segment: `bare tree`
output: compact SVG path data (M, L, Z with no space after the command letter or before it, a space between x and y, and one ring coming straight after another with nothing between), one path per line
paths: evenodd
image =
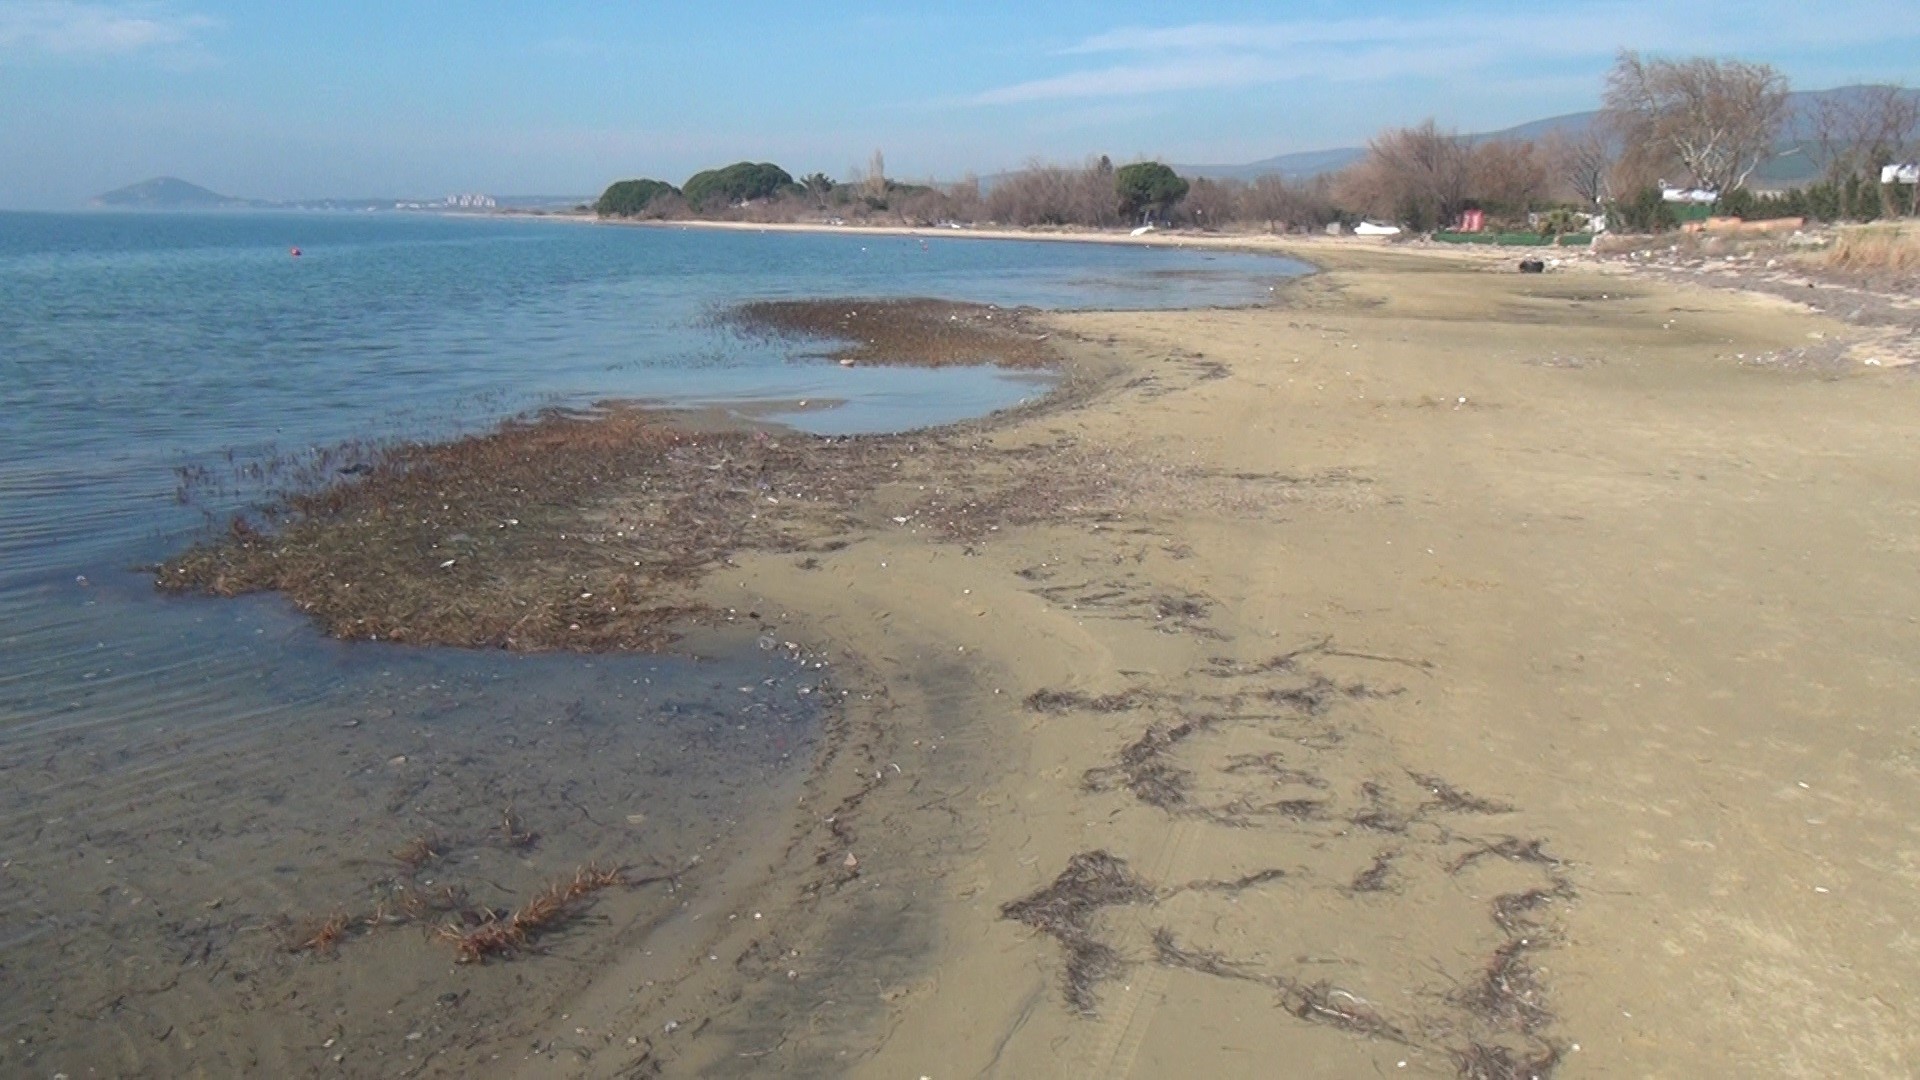
M950 205L949 212L952 220L970 222L980 219L984 213L984 202L978 177L969 173L959 181L949 186L947 192Z
M1104 156L1079 169L1035 162L998 180L986 195L985 208L990 219L1005 224L1023 226L1049 226L1078 225L1109 227L1121 223L1112 162Z
M1416 127L1388 130L1370 141L1367 156L1341 175L1337 195L1342 203L1373 216L1392 217L1420 230L1447 224L1455 218L1468 200L1470 181L1470 151L1454 132L1441 132L1431 119Z
M1242 221L1259 224L1281 231L1319 226L1339 218L1327 193L1328 177L1320 177L1303 185L1293 184L1276 174L1267 174L1256 178L1239 193L1237 216Z
M1900 86L1883 85L1858 88L1844 95L1831 95L1820 100L1816 110L1815 158L1829 182L1839 182L1851 176L1876 179L1882 166L1900 161L1913 150L1920 131L1920 96Z
M1547 138L1544 151L1556 180L1588 206L1597 208L1612 195L1610 181L1614 171L1616 156L1613 145L1604 130L1595 125L1576 135L1556 133Z
M1524 215L1548 197L1550 185L1547 160L1534 142L1523 140L1495 140L1474 145L1468 156L1468 196L1488 205L1489 209Z
M1622 50L1606 82L1603 113L1610 126L1625 141L1629 155L1669 160L1684 170L1695 185L1723 193L1740 188L1770 153L1785 116L1788 81L1771 65L1700 57L1681 60L1643 59L1637 52Z
M1180 204L1181 216L1201 229L1220 229L1235 220L1243 186L1239 181L1231 179L1213 179L1201 177L1193 180Z
M888 189L886 176L884 155L880 149L876 149L873 153L868 166L865 181L866 194L876 199L884 199Z

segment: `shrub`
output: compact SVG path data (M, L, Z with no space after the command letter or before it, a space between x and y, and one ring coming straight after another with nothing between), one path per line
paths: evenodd
M1678 224L1671 205L1666 202L1658 186L1643 187L1629 200L1617 201L1609 206L1607 212L1612 229L1625 232L1662 232L1673 228Z
M600 217L632 217L640 214L661 197L681 194L669 183L652 179L633 179L616 182L608 187L594 206L594 212Z
M1164 215L1173 205L1188 194L1191 185L1169 167L1159 162L1140 162L1121 167L1114 174L1114 188L1119 200L1119 213L1130 219L1146 211L1156 211Z
M798 187L791 176L779 166L769 163L755 163L742 161L722 168L700 172L686 182L682 193L695 209L704 209L717 201L725 205L769 198Z
M1740 189L1728 193L1716 205L1715 213L1753 220L1784 217L1803 217L1822 222L1872 222L1885 216L1890 206L1896 210L1908 196L1898 184L1884 192L1881 185L1860 176L1848 176L1836 182L1823 182L1781 192L1761 193Z
M1583 232L1588 224L1586 215L1564 208L1558 208L1540 215L1538 229L1543 236L1563 236Z

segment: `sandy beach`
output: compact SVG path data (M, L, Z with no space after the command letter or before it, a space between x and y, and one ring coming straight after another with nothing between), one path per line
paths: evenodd
M1912 797L1920 776L1917 444L1911 419L1920 385L1902 371L1809 369L1772 360L1861 331L1785 299L1589 269L1520 276L1506 257L1226 238L1208 242L1295 254L1324 268L1267 306L1241 310L1026 315L1010 333L1047 344L1068 378L1048 403L935 433L810 444L767 430L662 444L676 462L762 481L764 498L698 505L739 520L682 561L623 574L635 624L559 606L530 625L481 614L490 588L521 606L588 593L666 511L656 472L593 474L516 537L509 587L478 552L405 614L441 626L453 605L482 632L461 642L606 649L648 644L672 613L707 612L686 634L758 632L832 663L843 699L791 818L710 885L700 908L648 924L645 948L613 949L541 1035L500 1055L427 1059L427 1074L490 1067L530 1077L699 1076L1899 1076L1920 1066L1907 1000L1920 974ZM225 586L226 562L195 579L215 592L282 586L330 626L344 625L346 601L260 580Z

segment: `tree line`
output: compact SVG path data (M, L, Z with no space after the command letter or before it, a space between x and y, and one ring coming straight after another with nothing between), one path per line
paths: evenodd
M1163 162L1141 161L1117 166L1105 155L1076 166L1036 162L985 183L972 176L951 184L901 182L886 176L882 154L841 181L817 172L798 180L774 164L743 162L697 174L678 187L655 179L624 180L611 185L592 209L603 217L675 219L694 217L767 222L827 220L930 226L951 223L1035 227L1115 228L1150 223L1205 229L1319 230L1330 224L1376 220L1422 232L1449 228L1475 210L1493 227L1564 233L1585 227L1589 215L1604 213L1615 229L1656 230L1677 224L1664 187L1709 191L1718 212L1744 216L1799 216L1832 222L1920 213L1914 184L1881 184L1881 167L1920 155L1920 98L1899 87L1875 86L1821 99L1798 148L1818 166L1818 180L1790 191L1756 192L1752 178L1776 152L1789 115L1787 78L1769 65L1719 58L1664 59L1623 50L1606 78L1599 121L1588 128L1534 139L1476 139L1443 129L1432 120L1379 132L1356 163L1336 174L1297 181L1270 174L1250 181L1179 176Z

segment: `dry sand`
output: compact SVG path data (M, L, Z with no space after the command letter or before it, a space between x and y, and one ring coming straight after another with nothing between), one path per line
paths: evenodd
M1066 403L889 446L899 457L820 524L812 545L741 550L678 597L742 614L836 662L849 698L784 840L732 874L730 920L674 927L610 963L518 1063L521 1075L1179 1076L1902 1076L1920 1067L1909 989L1920 982L1915 824L1920 521L1919 383L1897 371L1818 375L1764 359L1856 330L1780 299L1587 272L1522 277L1493 262L1318 245L1308 255L1328 268L1272 308L1047 316L1058 343L1083 374ZM624 513L619 491L596 497L593 515Z

